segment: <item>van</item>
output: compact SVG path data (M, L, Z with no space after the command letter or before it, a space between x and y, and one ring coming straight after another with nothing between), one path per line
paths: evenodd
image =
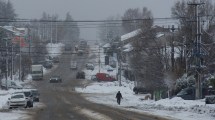
M97 74L91 77L91 79L99 82L102 81L107 81L112 82L117 80L108 74L104 73L97 73Z
M70 69L73 70L77 70L77 62L76 61L72 61L71 64Z

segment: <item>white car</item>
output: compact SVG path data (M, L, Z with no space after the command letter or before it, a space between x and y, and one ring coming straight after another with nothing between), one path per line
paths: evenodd
M14 95L13 93L9 99L8 97L8 105L11 110L11 108L22 107L27 108L27 100L24 94L25 93L14 93Z

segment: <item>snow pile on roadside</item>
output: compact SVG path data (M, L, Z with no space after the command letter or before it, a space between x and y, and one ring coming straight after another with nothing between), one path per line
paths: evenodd
M8 98L11 96L8 94L4 95L0 95L0 109L2 109L6 107L7 105ZM0 94L1 94L1 93L0 92Z
M184 111L191 112L199 114L207 114L215 117L215 105L208 105L210 104L205 105L205 103L204 99L198 100L183 100L183 99L179 97L175 97L171 99L168 98L157 101L152 101L154 102L148 103L143 101L144 110L145 109L154 109L170 111L179 111L183 112Z
M59 43L48 43L46 47L47 47L48 54L53 57L54 57L58 56L62 54L62 50L61 50L64 45L65 44Z
M127 108L135 110L147 112L148 111L157 115L164 115L182 119L184 119L180 116L189 117L189 120L196 120L206 118L207 120L215 117L215 105L213 104L209 105L205 105L204 99L200 100L183 100L182 98L176 97L175 97L171 99L168 98L157 101L151 100L144 100L145 96L146 95L142 94L135 95L132 90L134 83L131 81L126 81L123 77L122 82L122 86L120 87L118 83L118 81L112 82L96 82L84 88L76 88L76 91L83 93L90 93L92 94L87 94L87 99L93 102L98 103L109 105L114 107L117 105L115 96L117 92L117 91L121 91L123 97L121 106L116 106L122 108ZM194 117L193 114L198 115L198 118ZM174 114L170 113L174 112Z

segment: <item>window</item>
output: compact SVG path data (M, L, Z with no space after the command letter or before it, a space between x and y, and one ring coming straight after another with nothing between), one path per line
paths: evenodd
M12 99L15 98L24 98L24 96L22 95L15 95L11 97Z

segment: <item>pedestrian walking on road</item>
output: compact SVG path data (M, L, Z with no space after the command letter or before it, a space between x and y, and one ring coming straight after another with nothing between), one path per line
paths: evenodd
M121 99L123 99L122 94L120 92L119 90L117 94L116 93L117 102L120 106Z

